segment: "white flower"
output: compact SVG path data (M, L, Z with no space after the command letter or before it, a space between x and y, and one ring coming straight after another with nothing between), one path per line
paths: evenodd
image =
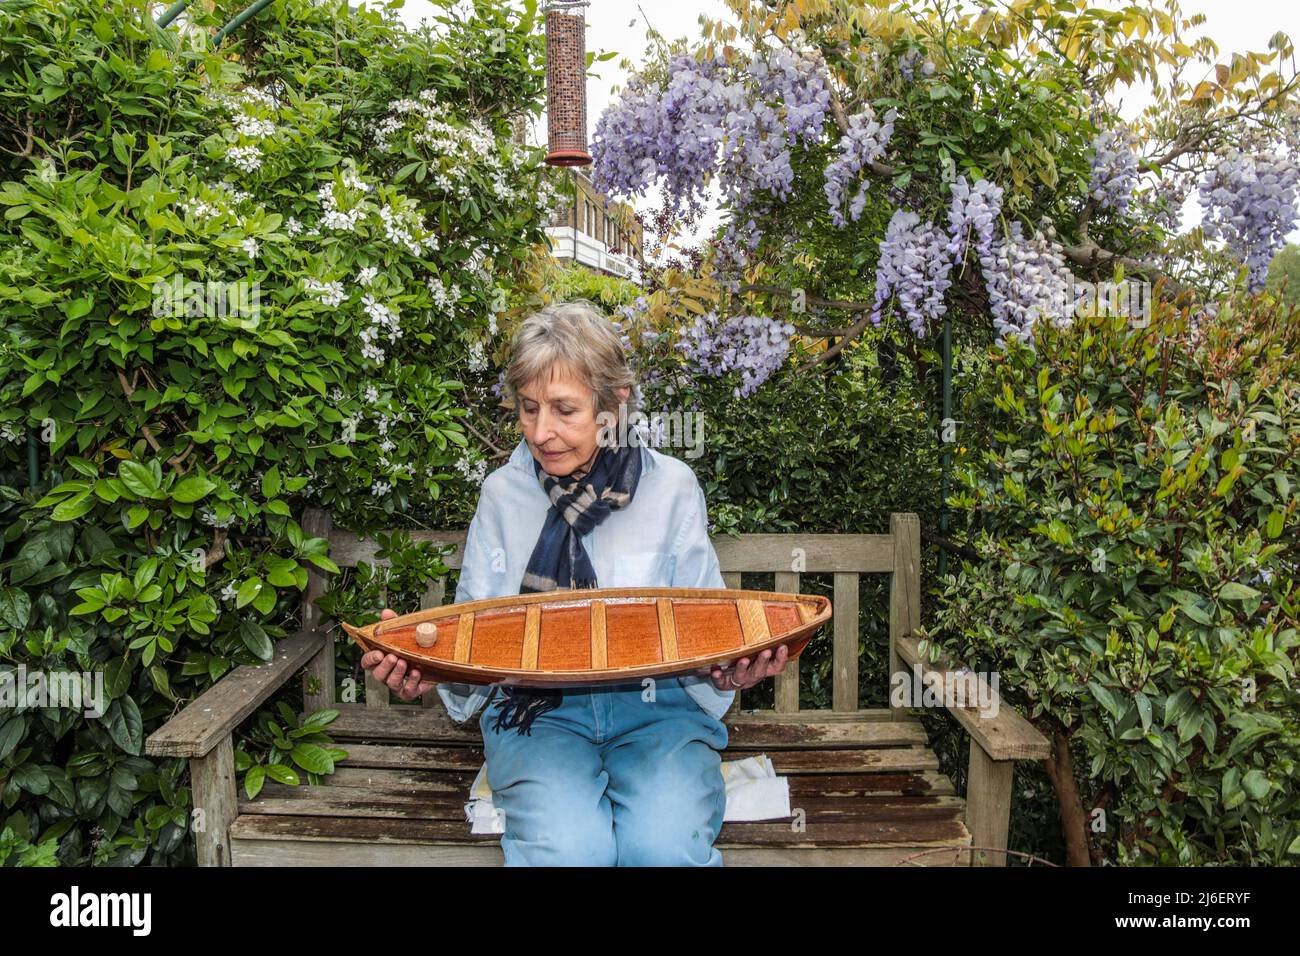
M380 365L385 361L386 353L377 343L381 335L386 333L389 342L396 342L402 335L397 313L389 307L377 301L372 295L367 294L362 297L362 304L372 323L369 327L361 329L358 335L362 342L362 355Z
M341 177L343 184L349 188L358 189L364 192L369 192L373 191L374 187L360 178L355 169L348 169L343 172Z
M250 173L257 171L261 166L261 151L255 144L246 146L233 146L228 149L226 159L243 172Z
M273 136L276 130L275 124L268 120L261 119L242 112L234 116L233 121L239 133L247 138L261 138Z
M341 441L346 444L352 444L356 439L356 432L360 422L359 415L343 420L341 432Z
M486 475L487 462L482 458L475 459L465 450L455 464L456 469L469 481L475 484L481 484Z
M367 386L364 395L367 403L373 405L377 403L379 399L379 395L377 389L373 386Z
M427 281L427 285L434 299L434 303L438 308L449 312L454 310L455 303L449 295L441 278L435 275L430 277Z
M327 228L349 231L353 230L361 218L362 210L360 205L346 211L339 210L334 192L334 182L327 182L320 187L318 194L322 207L323 214L321 222Z
M377 267L369 266L361 269L357 276L357 281L361 286L369 285L377 275Z
M388 483L381 480L376 480L372 486L371 491L372 496L379 497L386 494L390 491L392 486Z
M395 443L389 438L385 437L383 441L380 443L380 447L385 453L390 452L396 448Z
M303 226L296 218L291 216L285 223L285 232L291 237L295 237L303 231Z
M259 248L257 240L252 237L247 237L240 243L241 247L250 258L256 258Z
M220 593L221 600L225 603L229 603L237 598L238 590L232 582L228 582Z
M229 526L236 520L233 514L223 519L217 518L214 511L207 507L200 509L200 519L203 523L215 528L221 529ZM232 486L237 488L237 483L232 483Z
M306 291L316 294L322 303L329 306L337 306L347 297L340 282L323 282L313 279L305 279L304 284Z
M475 341L469 346L468 364L471 371L480 372L487 370L488 362L482 341Z

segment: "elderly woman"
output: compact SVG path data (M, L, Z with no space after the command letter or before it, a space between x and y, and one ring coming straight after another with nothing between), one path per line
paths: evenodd
M725 588L709 535L705 498L688 465L633 441L621 446L601 440L604 412L625 415L634 380L616 329L590 302L580 301L549 307L526 319L515 334L504 389L517 414L523 438L507 463L486 477L467 537L456 602L566 588L659 586ZM501 696L479 719L494 804L505 812L505 830L501 843L507 865L722 865L721 853L713 846L724 816L726 794L719 764L729 736L721 720L737 690L781 672L788 656L785 647L701 676L551 690L441 683L437 690L454 720L466 721L497 691ZM365 654L362 664L406 700L435 686L394 656L375 651Z

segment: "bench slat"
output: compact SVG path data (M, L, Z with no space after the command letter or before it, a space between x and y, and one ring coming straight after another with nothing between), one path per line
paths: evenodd
M954 787L946 775L933 771L895 773L879 772L855 774L795 774L787 778L791 798L806 794L820 797L941 796L954 796ZM467 800L476 772L464 771L354 767L340 764L323 784L355 787L404 788L419 788L430 793L454 793Z
M152 756L185 757L201 757L206 755L310 660L325 644L326 638L321 632L301 632L273 644L273 661L258 666L246 665L235 668L146 739L145 752Z
M725 717L730 747L786 749L806 749L822 747L856 747L925 744L927 737L920 721L817 720L810 715L818 712L804 712L800 717L791 715L780 721ZM445 714L421 707L397 705L381 711L357 705L340 705L341 714L325 731L336 741L363 740L421 742L445 745L457 744L480 745L482 740L476 718L459 725Z
M938 770L937 757L925 747L883 747L875 749L779 750L752 750L727 748L723 759L736 760L766 752L777 775L867 772L885 771L889 772ZM469 770L477 771L483 764L482 752L470 748L359 744L342 744L350 755L339 765L358 767Z
M970 836L963 823L955 818L936 820L853 820L844 822L809 815L805 832L792 831L789 820L724 823L715 844L725 855L728 848L746 846L788 848L842 846L873 847L897 846L928 847L969 845ZM283 839L299 842L345 842L374 845L499 844L500 834L471 834L465 819L451 821L420 819L405 820L401 827L395 827L390 818L372 817L284 815L250 813L239 816L229 829L232 840L268 840Z

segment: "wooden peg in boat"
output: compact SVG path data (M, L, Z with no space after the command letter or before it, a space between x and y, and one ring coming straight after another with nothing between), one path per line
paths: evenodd
M418 645L422 647L433 647L437 640L437 628L435 624L431 622L423 622L416 625L416 640Z

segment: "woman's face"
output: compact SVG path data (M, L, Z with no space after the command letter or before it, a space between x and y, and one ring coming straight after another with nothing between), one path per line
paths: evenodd
M558 476L566 476L581 468L585 474L598 449L598 440L602 425L597 419L590 386L575 375L568 365L555 365L548 379L545 375L519 391L519 423L530 451L546 472ZM624 402L630 390L622 389Z

